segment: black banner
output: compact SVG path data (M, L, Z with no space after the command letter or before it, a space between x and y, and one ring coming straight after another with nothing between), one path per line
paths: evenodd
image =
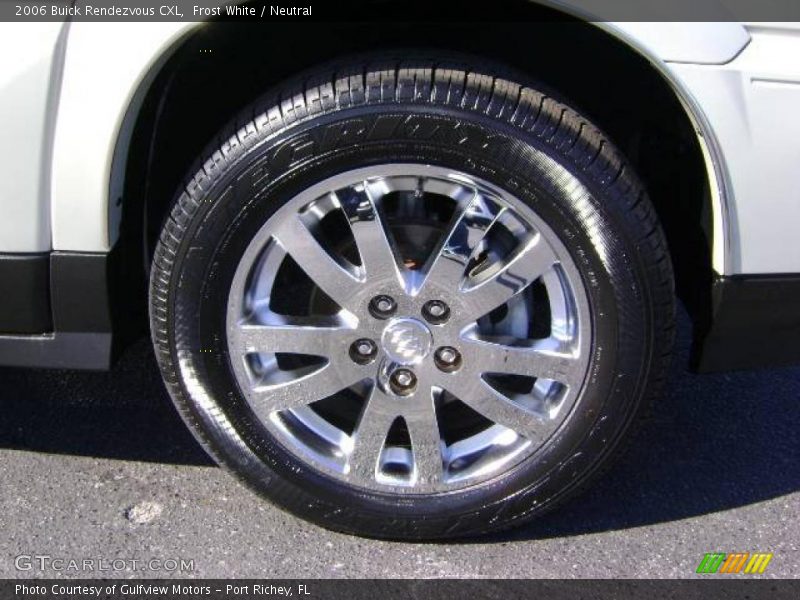
M541 598L548 600L662 599L689 600L754 600L762 598L781 600L794 600L800 596L800 581L750 579L730 579L672 580L354 580L204 580L6 580L0 581L0 600L70 600L95 598L105 600L193 600L197 599L220 600L276 599L289 598L300 600L361 600L428 599L437 598L477 600L508 600Z
M217 20L260 22L304 21L308 22L406 20L492 21L553 20L576 18L597 21L766 21L778 22L800 21L800 2L795 0L467 0L299 0L295 2L260 0L0 0L0 21L13 22L57 21L122 22L194 21Z

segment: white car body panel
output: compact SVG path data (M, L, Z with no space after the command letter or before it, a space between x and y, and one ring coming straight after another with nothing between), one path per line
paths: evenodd
M116 204L122 182L110 181L115 148L128 132L122 131L124 117L141 86L147 84L172 46L200 24L176 22L128 23L71 23L63 61L63 82L50 74L59 57L57 24L33 24L51 33L24 40L31 54L40 58L26 67L27 77L37 85L23 85L19 65L0 65L0 107L30 106L0 123L15 135L0 137L0 165L14 170L0 178L0 212L12 217L0 225L0 252L32 252L53 250L106 252L114 245L120 209ZM787 24L754 26L735 23L605 23L597 24L637 49L666 75L693 118L708 161L714 204L714 268L719 274L800 272L800 237L793 232L800 219L800 168L800 114L790 108L800 105L800 35ZM59 99L54 133L46 131L46 101L58 93ZM1 43L15 48L12 37L0 35ZM28 160L17 158L23 143Z
M116 203L122 182L110 182L114 152L126 112L138 87L149 75L153 66L162 59L172 44L197 24L174 22L155 22L146 24L77 22L73 24L66 52L65 70L57 121L52 169L53 193L51 210L53 225L53 250L108 251L115 240L120 207L109 210L109 203Z
M759 26L751 28L752 41L738 57L729 63L717 67L683 64L670 65L671 71L685 84L701 107L719 142L733 193L727 217L730 240L728 270L732 273L795 273L800 271L800 236L797 231L800 218L800 57L800 26L788 27L784 23L780 28Z
M697 63L714 65L727 63L737 56L748 43L750 39L747 30L738 22L613 22L606 25L609 30L623 34L624 38L644 49L649 57L656 58L663 62L674 62Z
M50 156L49 149L52 145L53 113L50 104L52 96L58 89L58 80L51 80L51 74L58 70L59 38L67 26L62 23L5 23L0 23L0 87L0 169L0 252L17 253L47 251L51 249L50 192L49 188Z

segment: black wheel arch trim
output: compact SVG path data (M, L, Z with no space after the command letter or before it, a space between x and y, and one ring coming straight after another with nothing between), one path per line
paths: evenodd
M695 323L695 334L691 357L691 367L695 372L706 373L728 370L795 365L800 363L800 274L716 276L711 287L711 314L692 315Z
M119 246L108 253L82 253L57 251L32 255L0 255L0 286L5 290L0 296L0 366L99 370L109 369L122 349L137 335L147 330L144 315L144 291L137 289L137 271L127 266L125 254Z

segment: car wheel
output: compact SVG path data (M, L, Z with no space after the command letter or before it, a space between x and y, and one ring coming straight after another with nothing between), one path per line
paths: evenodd
M326 527L369 536L409 539L456 537L506 528L541 514L575 492L602 469L666 376L674 324L673 278L664 237L642 185L606 136L572 108L538 91L536 86L476 61L419 60L407 64L368 60L321 69L288 83L272 98L244 111L237 130L212 147L177 199L163 229L153 262L150 293L152 333L158 360L174 403L198 439L215 459L272 502Z

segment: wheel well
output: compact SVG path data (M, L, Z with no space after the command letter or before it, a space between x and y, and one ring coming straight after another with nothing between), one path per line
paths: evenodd
M185 177L208 143L241 109L261 96L266 90L298 72L341 55L402 48L423 48L467 53L502 63L558 92L602 128L613 139L643 179L665 231L675 269L678 294L697 323L702 324L710 309L711 267L711 203L705 162L691 121L664 77L642 56L598 27L531 4L531 21L512 23L383 23L375 29L361 23L283 24L279 27L244 23L209 23L184 40L154 79L136 116L125 167L119 245L144 291L152 253L163 221Z

